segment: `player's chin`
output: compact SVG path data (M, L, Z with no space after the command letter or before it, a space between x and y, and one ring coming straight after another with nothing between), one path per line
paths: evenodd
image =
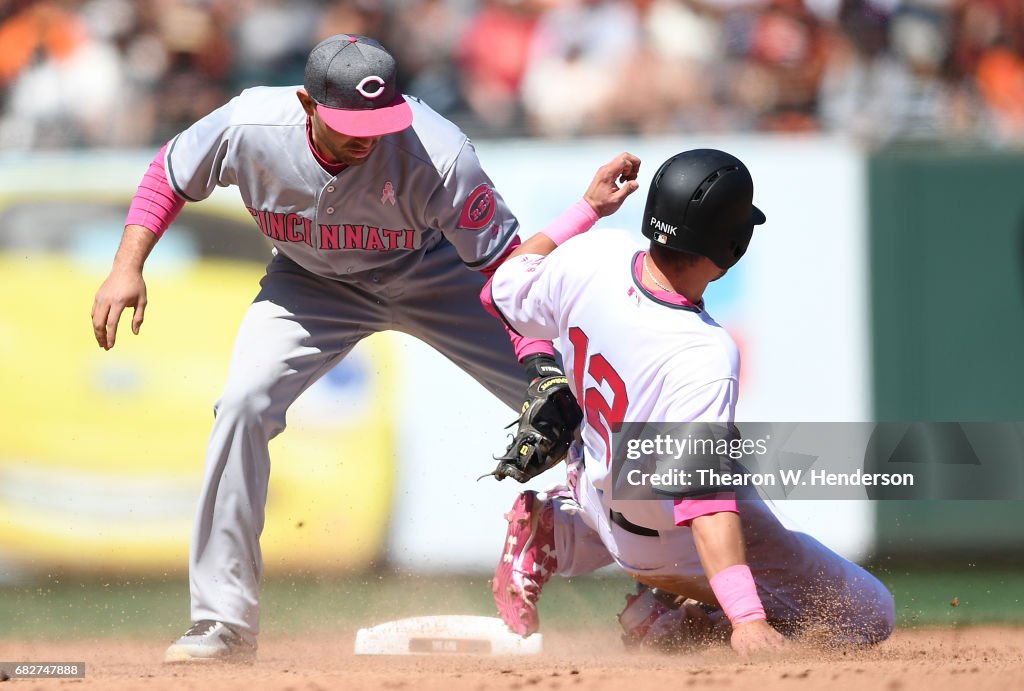
M340 157L345 163L351 166L357 166L366 162L370 158L376 147L372 147L364 150L358 150L346 151L343 156Z

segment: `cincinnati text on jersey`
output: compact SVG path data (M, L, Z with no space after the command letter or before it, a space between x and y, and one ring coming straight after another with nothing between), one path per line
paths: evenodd
M318 239L314 238L312 220L295 213L286 213L246 208L267 238L280 242L302 243L323 250L353 249L375 251L384 251L415 248L415 231L411 229L390 229L358 224L318 224Z

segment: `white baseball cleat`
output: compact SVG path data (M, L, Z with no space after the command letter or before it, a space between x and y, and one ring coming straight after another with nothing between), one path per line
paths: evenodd
M255 636L223 623L210 620L203 620L196 623L180 638L167 649L164 659L164 663L181 663L196 662L200 663L219 662L250 663L256 660L257 645Z

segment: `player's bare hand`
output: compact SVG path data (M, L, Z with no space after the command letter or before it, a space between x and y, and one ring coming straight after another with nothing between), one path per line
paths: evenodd
M109 350L114 346L118 324L123 311L128 307L133 307L132 332L137 335L143 322L145 308L147 303L147 294L145 282L140 272L114 269L107 278L97 292L91 313L95 338L100 347Z
M731 646L740 656L745 657L757 654L782 652L787 646L787 640L764 620L758 620L735 625L731 638Z
M598 169L585 194L584 198L597 213L599 217L606 217L616 212L627 197L638 189L639 185L636 180L640 165L640 159L631 153L624 152Z

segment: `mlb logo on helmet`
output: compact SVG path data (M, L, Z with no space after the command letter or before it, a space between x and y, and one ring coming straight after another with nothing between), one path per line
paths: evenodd
M655 233L653 239L656 242L662 244L668 244L668 236L662 233Z

